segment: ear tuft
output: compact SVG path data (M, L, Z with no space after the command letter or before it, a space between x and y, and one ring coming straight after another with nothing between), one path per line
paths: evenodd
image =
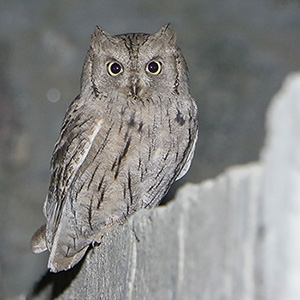
M99 26L96 26L94 32L91 37L91 44L92 48L97 49L103 43L107 41L110 41L112 37L111 36L111 35L104 30L104 29Z
M158 32L154 34L155 37L159 39L162 39L168 43L168 44L176 46L176 33L172 30L171 25L169 22L168 24L162 27Z

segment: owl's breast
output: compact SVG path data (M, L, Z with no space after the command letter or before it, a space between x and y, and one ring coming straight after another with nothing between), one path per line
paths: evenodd
M110 110L110 114L99 116L101 120L101 129L94 138L90 148L75 176L68 192L68 196L73 203L78 228L87 235L91 235L109 224L117 222L141 208L150 207L157 205L178 175L184 164L184 157L187 145L188 122L182 120L189 119L182 113L178 118L178 110L171 106L139 105L128 105Z

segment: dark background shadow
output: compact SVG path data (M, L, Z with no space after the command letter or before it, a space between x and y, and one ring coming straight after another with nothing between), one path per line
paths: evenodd
M85 259L87 254L91 248L86 252L86 253L80 262L70 269L66 271L62 271L57 273L53 273L48 270L43 274L37 282L33 284L33 288L29 293L26 298L28 300L38 299L40 294L47 295L47 299L54 299L61 295L68 288L79 272Z

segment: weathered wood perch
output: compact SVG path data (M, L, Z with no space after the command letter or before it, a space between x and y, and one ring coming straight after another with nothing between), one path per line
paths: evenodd
M90 250L83 263L72 270L55 274L48 274L39 282L30 298L35 299L44 299L51 294L59 299L235 299L265 299L300 300L300 74L294 74L287 79L282 89L274 99L267 114L267 134L266 143L259 162L231 168L215 179L206 181L198 185L189 183L179 191L174 201L163 207L159 207L151 211L145 210L130 218L127 224L115 228L104 237L100 246ZM42 289L48 285L49 289Z

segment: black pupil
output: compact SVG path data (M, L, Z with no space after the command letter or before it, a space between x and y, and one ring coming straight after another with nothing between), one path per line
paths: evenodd
M148 68L149 72L154 73L156 73L157 72L159 68L158 63L153 61L154 62L149 63Z
M111 72L114 74L118 74L121 70L121 68L120 64L116 63L113 63L111 66Z

